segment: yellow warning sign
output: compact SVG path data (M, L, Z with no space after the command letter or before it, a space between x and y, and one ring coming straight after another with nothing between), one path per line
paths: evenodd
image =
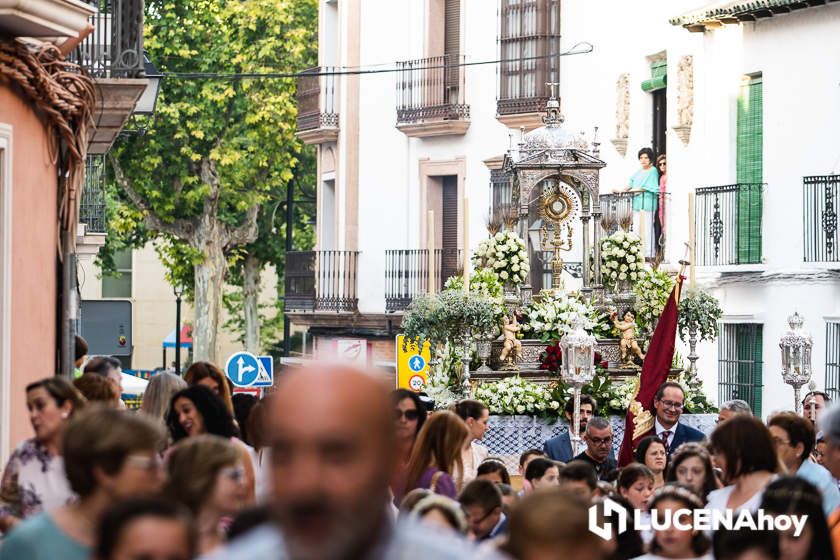
M428 377L430 356L430 345L428 341L424 342L422 351L419 352L417 344L409 343L403 346L404 339L404 335L397 335L396 340L397 368L397 387L408 389L418 392L425 390Z

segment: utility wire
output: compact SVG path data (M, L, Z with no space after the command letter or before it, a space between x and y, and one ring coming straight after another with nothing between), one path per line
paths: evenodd
M288 73L279 72L229 73L207 72L163 72L162 76L167 79L217 79L221 80L234 79L278 79L325 76L344 76L391 73L402 72L408 70L421 70L440 69L519 62L591 53L595 48L588 42L576 43L571 49L561 53L513 59L502 59L427 66L413 66L394 68L359 70L345 70L322 72L317 73L308 71Z

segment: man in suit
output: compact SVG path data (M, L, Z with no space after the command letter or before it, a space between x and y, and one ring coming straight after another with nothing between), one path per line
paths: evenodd
M700 431L678 422L683 410L685 399L685 392L679 383L669 381L662 384L655 395L653 405L656 413L654 425L655 435L664 441L668 458L683 443L690 442L698 442L705 439L704 434Z
M565 403L564 414L569 425L570 431L545 441L543 451L546 456L553 460L568 463L574 457L571 441L571 435L574 407L574 399L572 398ZM580 402L580 420L579 433L582 435L585 431L588 421L593 417L596 406L596 402L590 395L581 395ZM579 442L578 454L586 447L585 438Z

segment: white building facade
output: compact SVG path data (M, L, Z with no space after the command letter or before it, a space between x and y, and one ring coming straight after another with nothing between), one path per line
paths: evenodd
M840 260L836 224L840 68L834 63L840 54L840 6L778 0L730 3L696 11L695 1L428 0L411 2L380 0L321 0L319 17L319 70L299 82L298 136L318 147L318 239L315 251L287 255L286 305L295 324L308 327L320 352L353 346L369 363L394 362L394 338L409 297L427 289L429 232L427 218L432 211L436 283L457 270L465 238L469 249L483 239L489 209L502 207L510 194L510 183L500 170L502 155L520 139L520 128L535 129L550 91L544 83L557 81L567 128L600 143L602 194L625 186L638 165L636 153L644 146L668 155L668 199L664 266L676 269L689 237L689 193L695 193L696 280L719 298L725 312L719 341L700 344L699 372L712 399L745 398L764 416L776 409L793 408L792 391L782 383L778 343L789 315L798 310L814 337L814 373L818 385L835 391L840 385L840 314L836 302L840 283L834 271ZM568 256L570 277L582 257L578 243Z

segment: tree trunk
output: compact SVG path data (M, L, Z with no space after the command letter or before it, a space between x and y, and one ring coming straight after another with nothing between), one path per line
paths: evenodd
M218 228L213 228L211 234L202 235L203 231L198 233L199 241L198 245L204 256L202 261L194 266L195 284L195 317L193 329L193 349L194 361L208 361L221 367L225 364L218 362L218 351L217 336L219 329L221 310L221 300L227 263L224 253L223 242L219 235Z
M245 327L245 349L255 355L259 355L260 349L260 321L258 309L258 299L262 264L256 256L249 254L245 260L243 269L243 307Z

